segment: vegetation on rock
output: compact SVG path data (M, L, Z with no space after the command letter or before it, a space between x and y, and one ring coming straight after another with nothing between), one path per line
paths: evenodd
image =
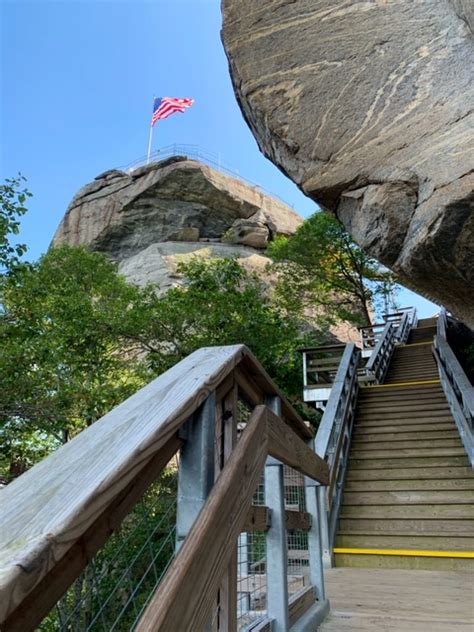
M279 274L279 281L277 291L283 303L293 309L315 308L320 316L325 315L329 321L351 321L357 324L370 325L372 312L377 309L379 300L390 297L394 290L394 278L391 272L381 267L377 261L365 253L351 238L342 225L333 217L324 213L317 212L304 222L297 230L293 237L278 237L270 243L267 252L275 262L275 268Z

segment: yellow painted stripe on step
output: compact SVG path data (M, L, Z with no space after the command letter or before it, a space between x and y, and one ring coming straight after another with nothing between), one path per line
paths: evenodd
M382 384L370 386L360 386L361 389L368 389L387 388L391 388L409 386L422 385L426 385L439 384L441 380L428 380L424 381L419 381L407 382L388 384Z
M408 344L401 345L397 348L403 348L415 346L426 345L432 345L433 343L433 341L429 341L427 342L412 343Z
M400 556L432 557L451 558L461 558L474 559L474 551L445 551L423 550L384 549L349 548L334 548L333 551L337 554L352 554L375 555Z

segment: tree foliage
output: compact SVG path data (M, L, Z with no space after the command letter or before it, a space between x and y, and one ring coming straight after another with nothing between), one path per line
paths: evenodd
M2 309L0 315L0 337L2 348L0 359L0 415L4 422L1 431L3 459L21 468L26 466L50 446L54 447L93 422L142 386L147 378L147 370L132 347L125 353L130 313L137 320L137 312L144 307L140 291L118 276L113 265L102 255L79 248L64 247L51 250L35 264L18 267L13 274L5 275L2 280Z
M3 351L0 358L0 440L2 445L0 464L5 476L13 476L92 423L152 379L198 348L205 346L243 343L249 346L271 375L291 395L298 395L301 388L299 346L305 342L299 333L298 322L273 302L264 284L232 259L208 261L194 260L180 266L179 271L185 278L185 285L174 288L162 296L157 295L155 287L140 288L129 284L117 272L115 265L100 254L85 249L64 246L49 250L37 263L18 267L13 274L4 275L1 282L0 339Z
M26 245L18 243L13 245L10 237L18 235L20 223L19 218L27 212L25 203L32 194L23 186L26 180L20 173L16 178L6 179L4 184L0 184L0 271L5 272L19 262L19 258L26 252Z
M313 215L302 224L293 237L279 237L269 245L268 254L276 262L275 267L281 277L278 286L278 293L287 305L297 309L308 307L316 307L332 321L342 320L371 325L370 313L379 295L389 294L393 289L394 282L392 274L364 252L349 236L337 219L325 213L319 212Z

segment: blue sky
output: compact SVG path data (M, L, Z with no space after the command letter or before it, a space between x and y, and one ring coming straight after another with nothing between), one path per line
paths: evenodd
M157 149L174 143L198 145L201 149L221 157L224 164L284 199L306 218L316 207L276 167L261 155L236 103L220 38L220 0L152 0L148 1L84 0L0 0L1 84L0 141L0 176L2 180L21 171L28 179L28 185L33 194L28 215L22 220L22 239L29 245L29 258L34 259L47 249L54 232L70 201L79 188L107 169L122 166L146 154L153 96L194 97L195 105L183 115L177 114L155 125L153 149ZM422 317L431 315L437 308L410 292L404 292L398 301L404 305L416 304Z

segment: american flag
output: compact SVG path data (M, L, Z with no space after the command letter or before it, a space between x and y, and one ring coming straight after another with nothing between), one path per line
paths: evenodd
M186 98L159 97L154 99L152 120L150 125L153 127L157 120L166 118L176 112L183 112L194 103L194 99Z

